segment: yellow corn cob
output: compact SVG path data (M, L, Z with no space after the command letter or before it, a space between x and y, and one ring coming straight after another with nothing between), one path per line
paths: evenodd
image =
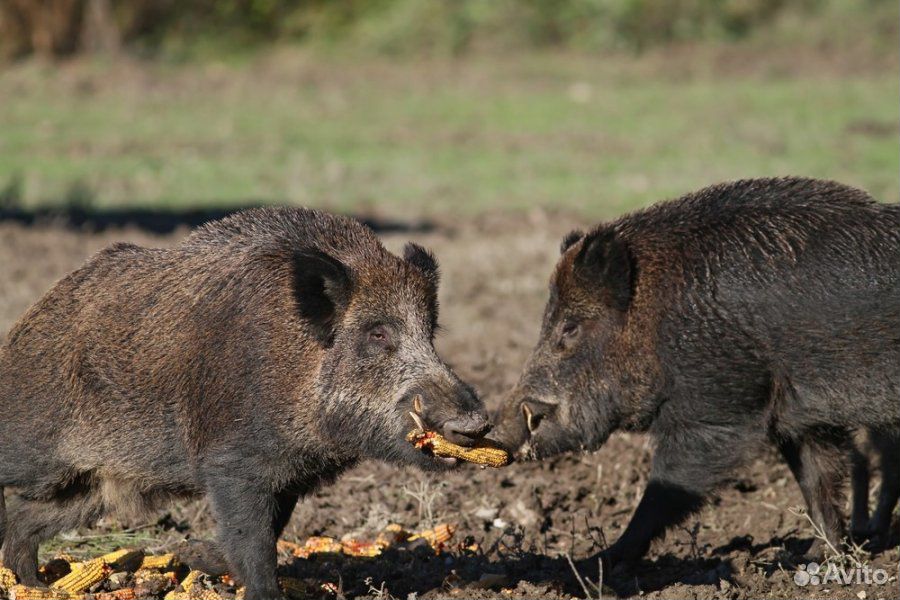
M185 578L181 580L181 589L187 592L191 591L198 579L203 576L203 571L190 571Z
M165 600L222 600L222 598L215 590L198 587L189 592L185 591L177 591L171 592L165 596Z
M17 581L15 574L11 569L7 568L0 563L0 591L12 589L11 588L16 585Z
M507 452L499 448L490 445L483 441L478 442L474 447L468 448L457 445L450 442L437 432L430 431L424 432L415 429L407 435L407 440L420 449L429 448L435 456L450 458L455 458L481 465L495 467L501 467L509 464L509 456Z
M378 542L349 539L341 542L342 552L348 556L361 557L375 557L381 555L383 546Z
M156 556L146 556L144 557L140 567L142 569L155 569L162 570L170 568L176 563L175 554L170 553Z
M440 551L444 543L448 542L452 537L457 529L454 525L446 524L441 524L432 529L420 532L410 537L410 542L423 537L436 551Z
M130 549L123 549L101 556L100 559L107 563L113 570L120 571L132 571L143 564L144 554L142 550Z
M102 592L94 594L94 600L139 600L135 591L133 588L123 588L110 592Z
M170 590L179 584L175 572L160 573L159 571L144 570L140 570L134 574L135 589L139 592L138 597L157 597L163 592Z
M72 594L77 594L85 591L92 586L104 580L111 572L111 568L101 557L81 564L77 569L73 563L72 568L72 572L51 584L51 588L59 590L63 590Z
M85 594L73 594L64 590L54 589L45 589L31 588L21 585L15 585L9 591L9 598L12 600L82 600Z

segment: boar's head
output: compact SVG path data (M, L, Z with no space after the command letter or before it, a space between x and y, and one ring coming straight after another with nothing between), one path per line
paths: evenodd
M516 386L504 400L496 419L497 425L490 437L518 455L537 458L577 449L597 449L618 426L627 427L633 416L627 396L635 366L632 362L626 326L633 301L636 272L635 262L627 242L610 226L602 226L586 235L574 231L562 242L562 254L550 280L550 297L545 309L539 339Z
M349 264L321 250L302 251L295 258L295 291L298 307L322 352L316 383L320 409L318 420L320 430L330 441L361 458L372 458L437 470L454 464L456 460L431 457L414 448L404 437L410 430L423 425L462 445L471 445L491 429L482 402L473 389L465 383L438 356L433 344L438 318L438 269L434 256L418 245L407 244L402 259L386 251L378 245L377 251Z

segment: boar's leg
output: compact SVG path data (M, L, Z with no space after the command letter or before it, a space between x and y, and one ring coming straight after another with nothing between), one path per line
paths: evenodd
M852 490L852 501L851 534L856 539L862 539L867 536L869 527L869 487L871 475L869 467L869 460L865 453L854 447L851 454L852 468L851 472Z
M648 484L635 512L621 537L600 555L606 569L612 569L616 564L634 562L645 554L653 540L663 535L667 529L680 523L703 506L706 496L730 477L745 461L751 449L760 447L762 441L752 427L701 426L697 425L689 426L681 422L672 425L661 424L657 439L658 443Z
M276 541L273 519L277 503L273 493L262 489L254 482L231 473L218 475L207 479L207 487L213 513L218 525L218 542L231 567L231 572L246 585L246 600L269 600L282 598L276 575L277 564Z
M870 523L869 533L875 537L874 545L878 546L887 541L891 523L891 517L900 497L900 435L892 432L872 432L873 444L879 453L881 466L881 487L876 508Z
M19 578L20 582L28 586L41 586L37 576L38 568L37 556L39 544L66 530L89 524L97 520L102 514L102 501L99 494L92 488L77 491L68 488L54 499L45 501L23 499L11 506L8 527L3 545L3 558L5 565L13 570Z
M229 569L228 563L219 544L205 540L188 540L180 545L176 551L179 561L205 573L212 576L220 576L228 573ZM300 492L283 492L276 495L273 519L273 528L275 539L279 539L289 521L300 495ZM243 579L239 583L244 584Z
M276 501L273 520L273 528L276 540L280 538L289 521L299 499L301 493L294 491L285 491L276 495Z
M846 467L845 463L850 449L850 433L841 428L825 427L813 430L799 438L778 439L778 447L798 482L812 520L821 530L829 544L836 548L840 548L845 535L843 520L840 507L843 498L842 489ZM823 553L823 540L817 538L808 552L809 558L818 559Z

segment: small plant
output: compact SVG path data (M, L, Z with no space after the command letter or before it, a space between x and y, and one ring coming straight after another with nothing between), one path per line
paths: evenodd
M431 528L435 526L435 516L434 505L437 500L443 496L443 488L445 484L441 483L436 485L425 479L420 479L418 483L412 488L404 486L402 491L405 496L415 499L418 503L418 515L419 523L427 528Z

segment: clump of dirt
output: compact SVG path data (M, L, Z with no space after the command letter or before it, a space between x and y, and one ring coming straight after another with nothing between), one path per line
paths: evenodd
M416 598L556 598L586 595L565 556L584 559L618 537L636 506L648 474L652 450L648 437L619 433L596 453L484 470L467 465L441 478L369 462L300 503L284 537L297 542L312 536L370 538L394 521L412 531L450 522L457 526L453 547L440 555L427 548L394 548L372 558L337 555L282 558L281 575L334 585L314 592L325 597ZM758 459L698 515L657 543L639 566L604 576L604 594L653 598L845 598L849 600L897 597L898 530L895 522L892 549L876 554L859 554L868 570L883 569L889 578L885 584L806 581L797 572L797 559L814 538L807 520L789 511L804 502L789 471L771 452ZM487 215L476 220L439 222L431 231L393 231L382 236L393 251L410 238L435 250L442 270L439 352L495 406L514 382L537 336L550 270L556 260L559 241L573 226L589 227L572 216L537 212L515 215ZM137 229L110 229L97 233L50 226L27 227L0 222L0 331L7 331L15 319L55 281L105 245L117 240L157 246L175 244L188 230L160 236ZM173 548L186 538L210 538L214 527L202 501L177 505L157 523L139 530L142 543L153 553ZM98 538L70 536L52 545L74 551ZM119 545L127 542L119 526L111 522L100 524Z

